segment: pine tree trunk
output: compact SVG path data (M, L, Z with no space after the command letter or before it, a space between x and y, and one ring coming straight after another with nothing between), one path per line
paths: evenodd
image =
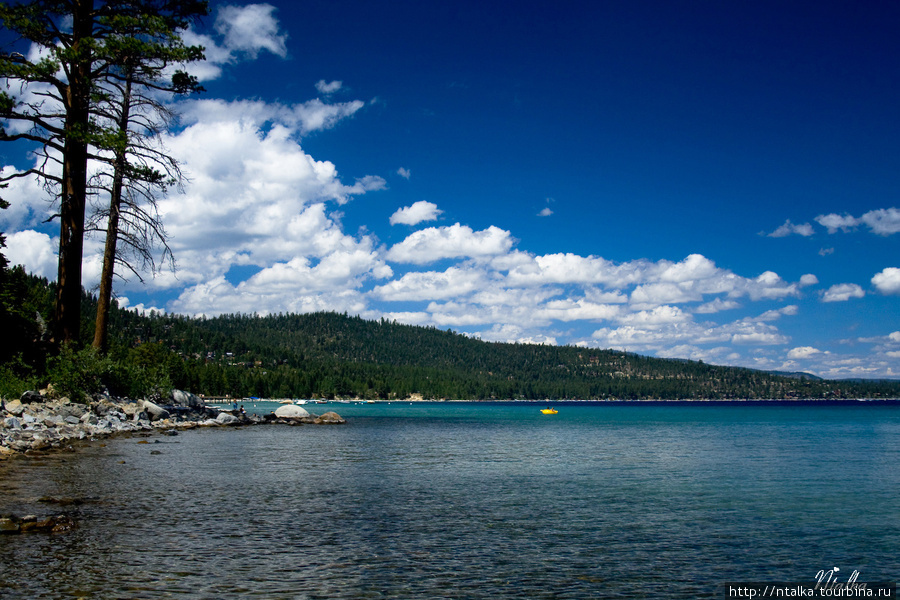
M73 55L66 100L68 107L65 127L66 135L63 170L63 182L60 213L61 219L58 275L55 314L55 342L79 342L81 317L82 269L87 188L88 145L87 141L90 105L91 52L85 41L92 36L92 14L93 2L89 0L76 0L73 4Z
M124 134L123 146L116 150L114 166L113 184L111 193L107 232L97 309L93 347L102 352L107 351L108 341L108 328L119 227L120 212L125 171L131 101L131 90L132 80L130 76L126 79L122 102L122 110L119 123L119 132Z

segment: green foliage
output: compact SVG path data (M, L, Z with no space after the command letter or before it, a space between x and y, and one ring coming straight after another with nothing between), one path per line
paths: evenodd
M5 399L12 399L19 398L26 390L40 388L40 383L35 374L35 370L24 362L20 356L17 356L0 365L0 398Z
M48 361L48 377L57 393L68 398L74 402L84 402L92 393L102 390L104 380L109 378L113 369L113 363L107 358L101 357L97 351L91 348L74 349L71 344L64 344L59 354Z
M100 391L128 397L167 397L172 387L209 395L390 399L406 397L414 393L437 399L755 399L900 397L900 381L828 381L805 376L787 377L755 370L711 365L700 362L659 359L608 350L514 344L488 343L448 331L376 321L334 313L259 316L234 314L210 319L156 314L142 315L113 306L110 315L110 350L104 358L92 350L67 347L45 367L27 357L46 352L38 342L16 350L15 357L0 365L0 393L14 395L52 381L57 390L74 398ZM22 279L15 295L34 314L52 303L52 289L46 280L19 274ZM86 320L94 314L96 299L86 294L82 304Z

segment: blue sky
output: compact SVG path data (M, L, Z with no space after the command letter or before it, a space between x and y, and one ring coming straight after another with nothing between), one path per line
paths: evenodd
M325 0L263 4L213 2L213 14L184 37L207 47L207 62L193 67L208 92L175 104L183 120L163 140L191 177L182 194L171 194L159 203L179 269L118 285L122 305L187 314L299 312L330 310L460 331L487 340L581 345L757 368L805 371L828 377L900 377L900 116L900 6L891 2L441 2ZM8 238L7 257L51 278L55 276L56 228L41 223L51 208L42 189L23 180L6 191L13 205L0 219ZM98 279L100 239L93 239L84 262L87 286ZM27 152L0 146L5 169L28 167Z

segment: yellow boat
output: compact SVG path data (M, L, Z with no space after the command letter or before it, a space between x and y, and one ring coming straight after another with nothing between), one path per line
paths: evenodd
M557 410L553 408L544 408L546 409L541 409L542 414L549 415L558 413L558 410Z

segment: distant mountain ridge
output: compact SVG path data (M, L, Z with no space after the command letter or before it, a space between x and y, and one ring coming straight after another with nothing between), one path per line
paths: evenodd
M834 382L806 373L773 373L743 368L718 366L687 360L653 358L619 351L573 347L486 342L453 332L383 320L374 321L332 312L260 316L235 314L206 319L173 315L140 316L130 311L116 311L112 322L122 344L157 343L183 358L184 375L177 378L183 387L199 393L240 396L399 399L410 397L477 400L492 399L737 399L872 398L900 397L900 382Z

